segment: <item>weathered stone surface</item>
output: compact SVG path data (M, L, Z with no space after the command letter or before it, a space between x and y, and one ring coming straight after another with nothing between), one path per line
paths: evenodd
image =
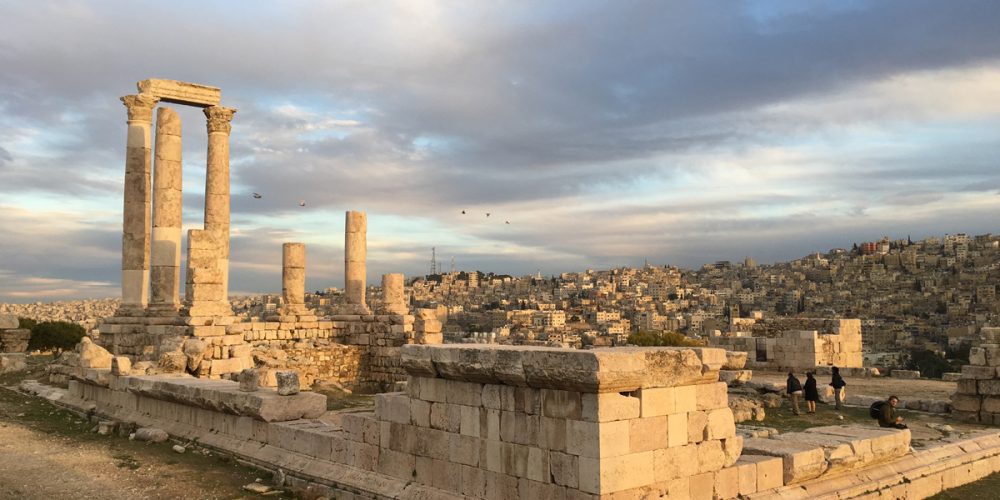
M158 443L166 442L169 438L169 434L161 429L149 427L144 427L136 430L134 436L134 440Z
M174 402L229 414L241 415L268 422L286 421L307 418L317 418L326 411L326 396L310 392L304 392L289 396L281 396L274 391L263 389L251 393L240 391L238 382L219 380L197 379L186 376L157 375L159 376L126 376L122 382L127 391L152 398Z
M726 350L726 361L721 370L743 370L746 364L748 357L748 353L744 351L732 351Z
M730 396L728 399L729 406L732 410L735 421L737 423L748 421L764 421L766 414L764 406L760 401L744 397L736 396Z
M27 369L26 360L26 355L23 353L5 353L0 355L0 374L10 373L23 371Z
M187 105L203 107L219 105L221 98L221 90L217 87L166 79L148 79L137 82L137 88L140 93L156 97L163 101Z
M157 367L162 373L183 373L187 365L187 358L183 352L175 351L171 352L167 352L162 354L158 362Z
M719 375L719 380L726 383L727 385L731 387L743 385L752 380L752 370L720 370Z
M298 394L300 390L299 377L297 372L293 371L278 371L275 373L277 384L277 392L279 395L286 396Z
M77 351L79 354L79 359L80 367L85 368L105 369L110 370L113 356L104 348L93 343L89 337L84 337L77 346Z
M111 374L117 376L126 376L130 374L132 366L130 358L123 356L116 356L112 359L111 370Z
M260 386L260 374L257 369L249 368L241 371L239 375L239 389L244 392L253 392L258 390Z
M746 453L779 457L783 458L783 468L784 484L790 484L800 482L817 477L826 471L827 465L823 449L817 446L770 439L750 438L744 440L743 449Z
M0 314L0 330L5 329L16 329L19 325L19 321L17 316L9 314Z

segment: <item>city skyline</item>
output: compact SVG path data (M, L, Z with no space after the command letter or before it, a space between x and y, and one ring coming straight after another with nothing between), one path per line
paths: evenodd
M989 2L835 2L812 4L748 2L727 10L696 3L610 5L573 3L513 4L504 9L434 2L373 5L345 2L302 5L298 10L252 5L235 13L230 2L142 7L129 3L50 2L0 5L5 35L0 36L0 180L0 302L44 301L118 295L125 112L117 97L134 92L134 82L152 76L221 86L224 101L238 108L232 131L233 214L232 293L280 291L281 242L298 241L307 245L307 290L342 285L344 210L368 212L369 284L383 273L427 274L433 246L443 269L480 270L519 275L658 263L693 268L718 260L782 261L878 238L993 232L1000 202L1000 36L994 28L1000 6ZM200 225L205 160L204 119L196 110L178 109L184 125L185 230Z

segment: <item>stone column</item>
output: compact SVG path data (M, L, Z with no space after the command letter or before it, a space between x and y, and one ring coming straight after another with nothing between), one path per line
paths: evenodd
M150 241L150 191L151 135L152 111L159 99L145 94L123 96L121 100L128 109L128 125L125 172L122 250L122 303L117 315L124 316L141 316L148 300Z
M303 243L284 243L282 249L282 291L284 303L282 314L293 315L302 314L305 310L304 302L305 288L305 248Z
M182 206L182 173L181 122L176 112L166 107L160 107L157 111L156 142L153 182L153 218L150 279L151 283L150 314L176 314L179 307L179 284L181 252Z
M231 130L231 121L237 110L219 106L211 106L204 109L207 120L208 139L204 226L205 230L217 233L220 238L219 268L221 269L224 301L228 302L228 287L230 240L230 179L229 156L229 138Z
M367 220L365 212L353 211L347 211L345 229L345 287L348 304L365 308L366 276L366 256L367 252L366 243Z
M408 308L405 301L404 288L404 275L400 273L394 273L390 274L383 274L382 279L383 305L384 312L388 314L407 314Z

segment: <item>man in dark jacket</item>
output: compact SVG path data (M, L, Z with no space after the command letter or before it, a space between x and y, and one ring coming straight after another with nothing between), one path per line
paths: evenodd
M895 409L898 403L898 397L893 395L889 397L885 404L881 405L881 410L879 414L878 422L880 427L886 428L907 429L906 425L902 423L903 419L902 417L897 415Z
M836 366L832 368L832 379L829 385L833 387L835 399L835 409L840 411L843 400L844 388L847 385L840 373L838 368Z
M792 408L795 415L800 415L800 411L798 402L803 394L803 387L800 381L796 378L792 372L789 372L786 386L786 390L791 402Z

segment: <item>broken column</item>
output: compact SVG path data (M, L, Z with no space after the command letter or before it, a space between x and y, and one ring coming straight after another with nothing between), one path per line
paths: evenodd
M151 286L151 293L149 305L150 312L157 315L176 314L179 306L179 286L181 246L182 208L182 173L181 122L176 112L166 107L160 107L157 112L156 142L153 187L154 196L150 278Z
M359 309L368 310L365 302L366 280L366 256L367 252L366 243L367 220L365 212L353 211L347 211L345 229L345 286L348 305L359 306Z
M400 273L392 273L382 275L383 308L383 312L387 314L398 314L400 315L407 314L408 308L405 301L404 288L404 275Z
M144 94L123 96L121 100L128 109L128 127L125 172L122 253L122 303L116 315L121 316L142 316L148 299L150 240L150 177L152 109L159 102L156 97Z
M205 203L204 228L218 235L219 243L218 253L219 265L222 275L223 300L228 302L228 285L230 242L230 186L229 141L231 129L231 120L237 110L220 106L210 106L203 110L207 120L208 140Z
M305 248L303 243L284 243L282 249L282 285L283 303L281 315L300 315L307 312L304 304L305 286Z

